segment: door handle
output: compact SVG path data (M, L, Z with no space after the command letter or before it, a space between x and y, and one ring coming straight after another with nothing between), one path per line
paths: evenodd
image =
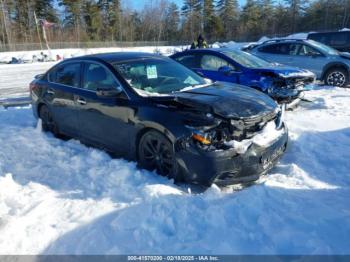
M56 93L51 89L49 89L45 92L48 94L54 95Z
M76 100L79 104L84 105L86 104L86 101L84 99L80 98L79 98Z

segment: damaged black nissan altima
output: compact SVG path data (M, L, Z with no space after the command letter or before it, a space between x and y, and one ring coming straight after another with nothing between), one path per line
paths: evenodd
M53 132L56 136L63 135L76 138L89 145L101 148L118 156L137 161L141 167L151 170L175 180L201 184L207 186L212 184L223 185L254 181L271 169L286 149L288 138L288 132L283 120L284 110L266 95L253 89L229 83L213 83L167 57L144 53L111 53L79 57L66 60L56 65L46 73L38 76L30 85L33 112L35 116L41 118L42 130Z

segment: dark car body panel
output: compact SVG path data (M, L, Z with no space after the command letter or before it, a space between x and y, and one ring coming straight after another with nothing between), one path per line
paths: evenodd
M254 159L249 155L241 155L237 159L237 154L227 151L210 154L201 152L189 139L192 135L192 131L185 125L200 122L204 125L211 124L211 120L206 117L208 113L222 119L230 118L249 119L257 119L268 114L274 114L278 106L271 98L252 89L225 83L218 83L204 87L181 92L176 92L167 96L142 97L137 94L110 63L116 61L149 57L163 59L170 59L160 56L142 53L113 53L73 58L66 60L56 65L45 74L31 83L31 93L33 113L37 118L40 106L46 105L58 123L60 132L66 135L77 138L87 144L92 145L130 160L137 160L137 145L142 135L149 130L156 130L163 134L174 144L177 160L187 181L209 185L222 173L244 161L246 167L241 169L234 182L243 181L247 174L255 174L250 178L255 178L268 169L261 169L260 160ZM91 62L103 65L109 69L124 91L116 97L100 97L94 92L80 88L83 81L83 72L85 64ZM75 87L52 83L49 78L50 72L60 66L76 62L81 64L80 73L81 77L79 87ZM264 151L274 150L273 146L266 148L251 148L251 154L258 156ZM287 141L287 128L284 134L276 143L285 145Z
M329 32L309 33L306 39L310 39L325 44L334 48L342 52L350 52L350 31L332 31L334 32Z

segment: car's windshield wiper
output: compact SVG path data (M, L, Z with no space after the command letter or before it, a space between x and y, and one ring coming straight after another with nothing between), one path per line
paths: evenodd
M175 92L179 92L191 90L193 89L205 87L210 85L213 83L208 83L204 84L200 84L188 86L181 89Z

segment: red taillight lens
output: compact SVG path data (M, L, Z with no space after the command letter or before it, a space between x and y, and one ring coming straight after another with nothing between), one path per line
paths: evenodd
M31 83L30 82L29 89L29 90L31 94L34 89L35 87L35 84Z

